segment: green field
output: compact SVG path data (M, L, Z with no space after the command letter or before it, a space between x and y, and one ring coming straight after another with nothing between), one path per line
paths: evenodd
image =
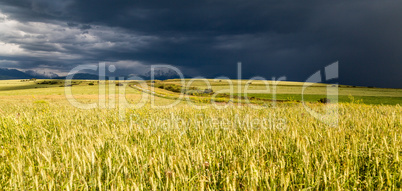
M298 82L291 82L283 81L274 86L272 81L268 81L266 84L261 81L253 81L249 84L244 80L240 82L242 88L238 88L238 80L232 80L233 88L233 95L238 96L240 95L245 96L271 100L275 98L280 101L302 101L302 90L304 83ZM344 103L356 103L394 105L402 103L402 89L373 88L369 87L360 87L344 85L338 85L338 101ZM208 87L207 82L200 80L196 80L188 86L196 87L200 89L212 88L215 92L230 95L229 83L224 80L208 80L209 85ZM327 84L314 84L305 88L304 97L304 101L309 102L315 102L322 98L326 98L327 88ZM180 82L176 80L167 80L162 83L180 85ZM334 96L329 96L330 99ZM185 82L188 84L189 80ZM329 85L331 89L332 85Z
M277 88L277 99L285 101L271 105L272 93L265 90L262 82L252 82L249 86L250 91L241 88L241 92L247 92L249 97L260 97L252 105L217 103L226 108L218 108L209 103L181 101L178 105L168 108L155 108L173 103L177 93L158 88L153 90L163 96L156 96L154 102L148 99L143 107L135 109L128 107L123 110L119 108L119 87L114 84L118 82L78 81L71 87L75 99L84 104L99 103L99 85L106 83L105 99L106 107L86 110L73 107L65 97L64 80L53 84L40 84L43 80L23 82L16 80L0 81L0 190L274 190L402 190L402 109L401 104L402 90L339 86L338 125L330 125L310 115L300 101L301 82L282 82ZM324 114L325 109L335 103L326 104L318 103L318 99L324 96L326 84L317 84L306 89L307 106L317 113ZM132 104L138 103L146 93L127 85L125 98ZM228 83L210 80L213 91L227 95ZM204 89L208 87L204 82L198 81L188 86ZM191 99L211 99L208 95L195 96ZM169 80L160 83L179 84L178 80ZM251 107L260 104L270 105L261 109ZM192 104L206 108L196 110ZM241 81L242 88L248 81ZM222 101L230 101L225 96ZM169 94L169 99L162 97Z

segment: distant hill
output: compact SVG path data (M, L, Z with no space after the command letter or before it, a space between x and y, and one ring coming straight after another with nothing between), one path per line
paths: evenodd
M30 79L35 77L33 76L16 69L12 69L0 68L0 80L17 79Z
M22 79L29 79L33 78L40 79L64 79L67 77L65 76L58 76L57 74L51 73L44 73L42 74L31 70L24 72L17 69L14 69L0 68L0 80ZM99 76L97 75L85 73L78 73L74 75L73 79L81 79L98 80Z
M23 73L25 73L38 79L48 79L57 78L60 76L55 73L51 72L47 72L35 70L28 70Z
M75 75L74 73L73 79L91 80L99 80L99 76L94 74L82 73L76 73ZM55 79L66 79L67 76L63 76L63 77L52 78Z
M29 70L25 72L15 69L0 68L0 80L21 79L29 79L33 78L40 79L64 79L67 77L65 76L58 76L57 74L53 73L44 73L46 72L41 73L37 71ZM176 72L169 70L156 70L154 74L154 78L157 80L176 79L180 78L180 77ZM99 80L99 76L95 74L83 73L78 73L73 76L73 79L92 80ZM145 80L150 80L151 78L151 72L149 71L141 75L133 75L140 77ZM134 76L130 75L123 78L127 79ZM186 76L183 77L188 78L192 78L189 76L184 75ZM108 79L107 75L104 79Z
M154 79L157 80L177 79L181 78L179 77L181 76L174 71L170 69L159 69L154 71ZM151 78L151 71L149 71L141 75L138 75L142 78L146 80L150 80ZM189 76L183 74L184 76L182 77L187 78L193 78Z

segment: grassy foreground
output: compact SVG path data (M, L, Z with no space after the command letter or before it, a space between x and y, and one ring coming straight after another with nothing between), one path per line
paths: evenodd
M340 104L341 119L338 127L329 127L306 114L301 106L279 105L275 108L256 110L246 107L239 108L195 110L184 105L161 111L151 109L147 106L137 110L128 110L126 116L132 120L120 121L116 110L80 110L69 106L44 102L30 103L17 103L1 108L2 116L0 120L0 187L7 190L87 190L110 189L159 190L164 189L193 190L214 189L233 190L237 189L262 190L279 188L298 189L394 189L402 187L401 147L402 143L401 122L402 110L401 106L372 106L352 104ZM260 123L255 123L256 119L261 119Z
M152 109L149 102L142 108L125 110L125 121L119 121L119 109L100 109L84 110L73 107L65 99L63 87L51 86L44 88L27 88L13 89L15 81L7 81L0 85L13 91L0 90L0 188L6 190L268 190L272 189L289 190L305 189L310 190L336 189L345 190L369 190L402 189L402 166L400 158L402 154L402 107L398 105L370 105L351 103L339 103L339 125L335 127L328 126L307 113L301 103L278 103L276 107L270 107L258 110L251 107L234 105L224 109L209 107L205 109L195 109L187 103L182 103L172 108L164 109ZM85 103L97 102L96 86L72 86L77 99ZM129 88L127 98L133 102L141 97L139 92ZM324 110L325 104L311 103L307 105L317 111ZM156 104L165 104L171 101L156 97Z

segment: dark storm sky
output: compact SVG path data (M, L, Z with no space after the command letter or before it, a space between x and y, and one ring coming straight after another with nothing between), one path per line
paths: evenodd
M50 71L63 74L80 64L94 64L104 61L114 64L121 75L140 74L147 71L151 64L170 64L178 67L189 76L217 77L224 75L232 78L236 77L236 62L243 62L243 77L262 76L268 79L275 77L286 76L287 80L304 81L312 74L335 61L339 61L339 83L344 84L402 88L402 1L379 1L365 0L360 1L342 0L338 1L238 0L182 1L175 0L165 1L144 0L140 1L122 0L0 0L0 67L15 68L26 70Z

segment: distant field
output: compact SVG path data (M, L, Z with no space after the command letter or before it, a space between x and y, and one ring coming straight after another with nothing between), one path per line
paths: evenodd
M266 84L260 81L252 81L251 84L247 84L247 80L241 81L241 87L240 91L244 93L239 94L238 81L233 79L233 95L245 95L244 92L246 92L248 97L252 97L268 99L273 99L273 95L275 92L277 100L302 101L302 90L304 83L298 82L279 82L275 87L271 81ZM402 103L402 89L373 88L369 87L357 87L345 85L339 85L338 90L338 102L356 102L368 104L380 104L393 105ZM326 84L314 84L306 88L304 94L304 101L314 102L326 96L327 86ZM229 84L225 80L221 80L221 82L213 80L209 80L210 86L215 92L230 94ZM190 86L198 87L200 89L204 89L208 88L205 81L198 80L191 84ZM164 83L180 84L180 82L173 80L168 80Z
M293 100L300 100L301 83L285 82L277 88L280 93L276 98L287 101L259 109L252 107L258 104L271 102L272 94L264 92L256 93L249 92L248 96L262 98L251 105L218 103L226 108L212 107L210 94L191 95L192 102L182 101L172 108L155 108L175 102L177 86L155 87L155 92L127 86L125 98L132 104L139 103L144 94L158 94L152 102L149 98L142 108L119 108L118 82L106 82L104 94L99 92L99 85L105 83L91 80L77 80L71 88L75 99L84 104L98 103L103 96L107 107L84 110L75 107L67 101L63 81L41 84L44 80L25 82L17 80L0 81L0 190L397 190L402 189L402 123L401 90L395 89L357 88L341 86L337 113L329 113L326 118L338 117L337 123L325 123L325 118L315 117L309 112L313 111L324 116L327 108L335 105L318 103L317 99L321 98L326 85L317 84L309 88L307 96L309 111L300 103ZM212 84L213 92L227 89L229 85L219 81ZM207 87L203 82L197 82L192 85L194 91L202 90ZM262 91L262 82L253 82L250 86L253 90ZM159 83L178 84L176 79L162 82L148 83L149 87ZM205 98L207 102L194 102ZM223 96L222 101L228 102L228 98ZM206 107L199 110L194 105ZM243 86L248 83L241 81Z
M378 104L391 105L402 104L402 97L380 96L365 96L339 95L337 99L338 99L338 102L343 103L350 103L354 102L356 103L373 104ZM275 99L285 101L287 100L292 101L292 100L297 101L301 101L302 99L302 95L298 94L277 94ZM315 102L320 99L324 97L325 97L325 95L315 94L308 94L303 96L305 102ZM249 97L253 97L267 99L273 99L273 95L271 94L248 94ZM328 98L331 100L331 97ZM234 94L237 95L239 94Z
M342 85L340 85L338 89L339 97L339 102L346 102L359 101L366 104L398 104L402 103L402 89L373 88L363 87L357 87ZM273 88L272 82L268 81L268 86L260 81L254 81L245 88L247 81L241 81L241 88L242 94L243 96L245 91L249 97L272 99L275 91L277 100L282 100L301 101L301 95L303 83L297 82L281 82ZM22 82L19 80L8 80L0 82L0 95L64 95L64 80L39 80L36 82ZM93 80L77 80L78 84L71 87L76 94L98 94L99 92L98 82ZM305 101L314 102L323 97L325 97L326 91L326 84L315 84L305 89ZM221 82L217 81L209 80L211 87L214 92L225 93L230 93L229 84L223 80ZM186 80L186 85L199 88L200 90L208 88L208 87L204 81L198 80L189 85L189 80ZM238 95L238 80L233 80L233 91L234 95ZM162 83L180 85L180 82L176 80L167 80ZM58 84L36 84L44 81L56 81ZM130 88L127 88L128 93L140 93ZM94 85L87 85L90 83L94 83Z

